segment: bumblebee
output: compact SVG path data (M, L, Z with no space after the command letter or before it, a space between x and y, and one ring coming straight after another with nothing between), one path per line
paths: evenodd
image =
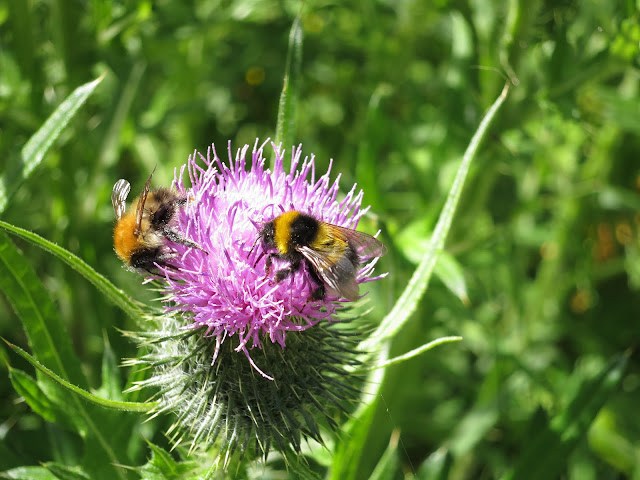
M356 278L360 264L363 259L383 256L386 252L386 248L380 241L368 234L320 221L312 216L294 210L282 214L265 224L259 232L259 237L266 248L277 249L277 253L272 253L267 257L265 269L269 276L273 258L277 257L289 262L289 266L276 272L274 277L278 283L298 270L304 260L308 262L310 275L319 286L312 293L310 300L323 300L328 290L330 295L345 298L352 301L359 298L358 284Z
M173 220L180 208L186 204L187 199L177 192L168 188L159 188L150 190L151 181L155 168L148 179L137 201L127 209L126 200L130 190L130 183L123 179L118 180L113 187L111 198L116 217L116 223L114 229L114 248L117 255L129 268L142 272L153 272L157 266L166 266L168 261L176 256L166 244L167 240L204 251L201 247L187 238L172 226Z

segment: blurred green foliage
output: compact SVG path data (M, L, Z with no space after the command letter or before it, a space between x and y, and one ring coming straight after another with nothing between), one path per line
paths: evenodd
M371 319L382 317L403 289L425 247L463 153L485 110L499 93L507 77L514 86L474 164L446 249L464 273L467 294L458 298L441 282L434 282L408 327L394 340L392 354L400 354L442 335L463 335L464 342L445 346L390 369L366 439L356 478L398 478L415 473L420 478L490 479L520 471L542 432L581 433L568 450L550 442L537 459L549 465L545 478L637 478L640 474L640 364L635 350L640 338L640 13L636 2L560 1L391 1L339 2L308 0L302 9L304 41L295 136L317 158L320 172L332 158L345 186L357 181L383 227L383 237L392 252L379 264L391 274L377 290L379 301ZM302 4L293 0L124 1L9 0L0 4L0 165L3 178L16 167L22 147L62 100L78 86L106 73L104 80L36 171L18 190L1 219L36 232L68 249L134 295L147 301L154 296L139 286L140 279L122 269L112 250L110 191L117 178L128 178L135 191L157 164L154 182L167 185L188 155L215 142L219 152L274 135L290 27ZM115 329L132 327L124 316L85 280L49 254L16 239L53 298L92 386L100 387L106 336L116 358L135 356L134 346ZM47 423L23 404L8 380L0 382L0 469L71 459L77 440L60 425ZM599 385L623 351L631 355L618 386L607 387L602 409L591 423L578 427L567 413ZM18 319L0 296L0 335L25 346ZM164 442L156 427L146 426L129 448L131 461L140 466L152 456L141 435ZM25 367L11 354L10 363Z

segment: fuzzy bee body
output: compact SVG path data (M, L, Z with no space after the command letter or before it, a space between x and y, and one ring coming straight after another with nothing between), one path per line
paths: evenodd
M311 295L311 300L319 300L324 298L327 291L334 296L355 300L359 297L357 275L362 259L383 256L386 252L386 248L380 241L368 234L320 221L312 216L294 210L283 213L263 226L259 235L264 245L269 248L276 248L278 253L271 253L267 259L266 268L269 274L273 257L281 258L289 263L288 267L276 272L275 277L278 282L282 280L299 269L304 260L310 265L309 272L318 286Z
M116 216L116 223L114 229L114 249L118 257L131 269L143 272L151 272L158 266L166 266L168 261L176 255L166 246L167 240L190 247L202 250L196 243L186 238L172 225L174 218L178 212L186 203L187 199L176 191L163 187L151 190L150 187L153 171L147 181L138 199L127 210L126 199L130 190L130 184L122 178L114 185L111 198Z

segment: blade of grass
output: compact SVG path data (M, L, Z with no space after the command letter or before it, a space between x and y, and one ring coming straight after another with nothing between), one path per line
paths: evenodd
M96 271L89 265L81 259L72 253L54 243L47 240L34 233L12 225L0 220L0 228L34 244L58 258L64 262L94 285L103 295L126 313L130 317L139 322L141 321L145 314L141 306L114 285L107 279Z
M121 148L120 137L123 126L130 111L133 102L135 98L146 67L146 62L138 61L133 66L126 82L119 97L111 122L108 127L98 158L98 166L105 171L115 165L119 154L119 148Z
M451 453L443 447L441 447L426 458L420 466L416 474L416 479L429 480L445 480L451 477L451 472L453 461Z
M436 347L443 344L461 341L463 337L457 336L452 336L448 337L442 337L427 343L408 352L381 363L368 368L362 369L362 371L368 371L380 368L385 368L402 362L408 360Z
M124 126L139 89L146 67L146 61L137 61L132 67L122 89L118 95L118 100L106 130L97 160L92 166L92 170L89 191L98 192L107 181L105 176L111 174L110 170L116 163L122 147L121 137ZM98 201L102 199L96 194L87 196L84 207L85 211L90 212L98 209Z
M378 462L374 470L369 478L371 480L385 480L393 477L398 467L398 444L400 437L400 432L396 430L393 432L388 446L384 453Z
M158 406L157 402L142 403L136 402L114 401L102 398L94 395L87 391L76 386L65 380L43 365L30 355L19 347L5 340L8 346L37 369L52 379L63 387L86 400L102 407L123 411L136 412L149 412Z
M392 310L383 320L371 337L360 343L359 348L362 352L384 352L388 347L389 341L395 333L400 330L416 307L427 287L439 253L443 248L471 161L477 152L480 142L486 134L489 126L508 94L508 83L498 98L490 108L480 124L465 153L430 242L421 262L412 277L407 287ZM365 400L344 429L349 439L340 445L335 454L331 470L333 479L350 479L355 477L364 446L376 408L386 368L374 369L368 383L369 387L363 398L368 399L373 395L373 400ZM405 355L412 356L458 337L438 339ZM387 365L386 356L378 361L378 365ZM390 360L390 364L404 360L403 356Z
M39 86L42 79L42 73L37 60L38 56L35 45L35 38L32 33L34 25L38 24L34 17L34 9L26 2L19 0L11 0L5 3L9 7L8 23L4 26L11 28L12 43L15 57L26 77L32 82L31 88ZM34 91L32 99L37 97ZM35 101L33 105L39 105Z
M343 436L344 441L338 442L332 457L329 479L334 480L349 480L357 478L358 469L369 432L378 406L380 395L379 390L384 381L387 370L383 368L372 370L367 379L361 398L363 399L356 411L346 424L342 426ZM383 365L388 357L388 349L384 348L378 354L378 363Z
M420 263L411 278L407 286L389 314L385 317L371 337L361 343L359 347L361 351L374 351L387 340L393 337L402 327L416 308L427 287L437 259L440 252L444 247L445 241L449 231L471 162L477 153L481 141L485 136L492 121L507 97L510 84L506 84L502 92L485 115L466 150L428 247Z
M24 257L19 251L5 232L0 232L0 288L6 295L23 324L36 359L44 365L50 366L76 385L87 386L87 381L80 367L80 362L71 348L70 340L53 303L42 283ZM122 463L97 423L101 420L95 418L90 410L73 394L71 400L66 406L75 415L80 418L87 431L87 440L95 443L110 465ZM121 469L113 467L116 477L124 480L125 476Z
M102 384L98 389L94 389L95 395L119 401L123 399L120 375L121 370L118 365L118 359L111 346L106 333L104 333L102 367L101 372Z
M299 12L295 19L291 28L283 84L283 88L280 96L275 138L275 144L278 145L282 144L284 148L293 145L293 135L300 79L300 69L302 57L303 31L301 23L301 12Z
M5 294L22 323L35 356L40 362L60 373L63 377L76 384L87 387L87 381L80 367L80 362L73 351L70 340L54 304L44 286L25 258L18 250L6 233L0 231L0 288Z
M75 89L56 109L37 132L29 139L22 149L20 157L7 170L0 180L0 213L4 211L11 197L39 164L48 150L80 108L102 80L103 76Z

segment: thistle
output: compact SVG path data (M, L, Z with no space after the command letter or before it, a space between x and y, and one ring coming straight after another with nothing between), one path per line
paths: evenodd
M242 147L233 158L230 145L228 163L221 161L212 145L205 156L195 152L177 174L174 187L189 201L176 217L177 229L202 249L172 242L173 261L158 267L165 313L155 327L137 336L149 349L136 363L154 367L152 376L138 385L157 387L161 406L157 412L174 411L178 417L170 432L175 443L190 439L192 448L216 446L227 458L238 448L264 458L273 447L282 452L291 447L299 453L303 437L322 442L320 426L337 429L336 412L348 410L348 404L358 398L357 377L351 373L359 363L354 350L360 333L356 324L345 319L350 303L330 295L315 298L318 278L307 262L278 282L267 268L272 259L259 239L262 227L282 213L295 210L339 227L354 229L368 208L361 208L363 192L353 187L342 200L338 200L338 178L332 183L328 172L316 179L314 156L302 158L301 147L292 152L290 172L283 170L283 150L272 144L274 160L272 171L266 167L265 144L256 143L248 159L249 146ZM355 281L362 284L382 277L373 274L376 257L360 265ZM187 175L192 187L183 186Z

